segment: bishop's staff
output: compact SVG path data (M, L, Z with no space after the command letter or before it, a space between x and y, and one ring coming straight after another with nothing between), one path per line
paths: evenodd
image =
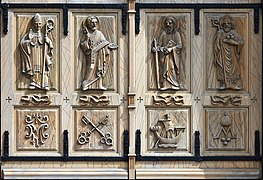
M156 76L157 88L160 89L159 74L159 69L158 56L157 41L154 37L153 42L153 51L155 55L155 59L156 71Z
M42 77L42 88L46 88L45 87L47 82L48 85L48 82L45 81L45 77L49 75L44 73L46 68L48 69L49 68L48 66L52 64L52 63L48 55L47 54L47 43L50 43L48 42L47 42L46 38L47 38L49 33L54 29L54 24L55 24L53 20L52 19L48 19L46 25L45 25L44 46L44 56L43 60ZM47 77L46 80L48 80ZM51 51L50 53L52 53Z

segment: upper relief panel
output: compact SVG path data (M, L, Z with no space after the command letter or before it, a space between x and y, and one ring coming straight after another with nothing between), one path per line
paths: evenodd
M48 14L42 13L28 14L16 13L16 34L17 40L16 47L17 57L15 66L17 90L42 90L46 91L59 89L59 52L58 48L59 38L58 40L59 29L58 14Z
M161 91L170 90L188 90L190 87L190 14L185 13L179 14L173 14L165 15L155 13L157 14L149 14L147 18L147 41L149 49L147 47L148 81L148 90L157 90Z
M75 18L75 50L75 81L75 89L84 91L91 90L115 90L117 84L116 80L117 56L118 49L117 38L117 16L114 14L100 15L96 15L92 13L85 13L88 15L76 15Z
M205 43L206 43L205 53L206 57L206 64L207 90L226 90L235 91L248 90L248 37L247 39L248 29L247 25L248 23L248 19L247 14L206 14L206 26L205 31L206 39Z

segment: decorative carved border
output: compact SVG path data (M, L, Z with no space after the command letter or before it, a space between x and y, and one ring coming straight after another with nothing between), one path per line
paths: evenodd
M231 104L237 106L241 104L242 97L238 95L230 95L222 96L217 95L213 96L209 96L211 97L211 104L216 105L218 104L227 105Z
M47 105L51 103L51 99L49 95L40 95L35 94L31 95L25 95L21 96L20 102L24 105L28 104L39 105Z
M97 105L106 106L110 104L110 101L109 96L103 95L100 96L96 95L81 95L79 98L79 102L83 105Z

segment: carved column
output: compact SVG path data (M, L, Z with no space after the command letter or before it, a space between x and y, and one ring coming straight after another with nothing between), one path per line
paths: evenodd
M129 40L128 44L129 50L129 56L128 54L129 62L129 86L128 99L129 119L129 145L130 143L129 152L129 179L135 179L135 156L136 158L135 149L135 2L134 0L130 0L129 3L129 8L128 12L129 16L129 31L128 29L129 35L128 33Z

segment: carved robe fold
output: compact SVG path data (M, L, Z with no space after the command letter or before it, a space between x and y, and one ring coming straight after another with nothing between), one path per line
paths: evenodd
M223 86L221 84L221 88L227 88L238 89L241 87L238 83L241 77L240 76L240 69L239 65L240 61L240 51L243 44L243 42L242 38L238 33L233 30L232 30L227 33L221 30L221 31L217 33L215 41L214 53L215 57L215 62L217 70L217 78Z
M177 77L179 73L179 64L180 62L179 51L182 47L181 37L180 36L179 32L176 31L175 33L169 34L165 32L164 31L160 37L159 44L161 47L172 48L172 50L170 53L166 53L161 51L159 54L160 64L160 72L161 78L160 80L161 88L166 89L178 89L179 87L178 79Z
M104 36L101 31L96 31L92 33L89 33L89 38L86 39L81 42L80 45L85 55L86 60L87 68L85 69L83 83L82 81L82 86L83 90L90 89L99 89L99 85L98 82L99 78L100 78L104 77L107 69L107 66L110 60L110 55L109 51L108 46L111 43L106 40Z
M21 54L21 65L22 73L25 74L28 79L30 79L30 85L29 83L30 88L35 88L44 89L49 88L49 77L50 67L52 63L51 58L52 57L47 54L52 54L53 44L51 40L47 37L45 39L43 33L32 32L34 31L30 28L30 32L25 35L21 40L20 44Z

